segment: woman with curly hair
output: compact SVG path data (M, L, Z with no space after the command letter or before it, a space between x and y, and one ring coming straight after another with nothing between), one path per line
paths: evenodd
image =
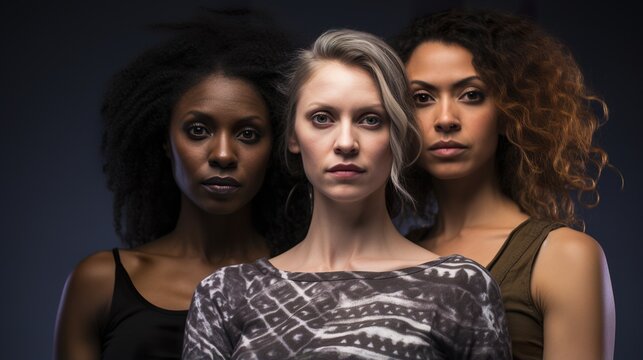
M439 255L458 253L486 265L500 286L507 314L514 357L519 359L610 359L613 355L615 323L613 295L606 261L602 249L594 239L574 227L584 229L575 213L573 195L589 206L598 204L597 181L601 171L608 163L606 152L591 143L593 135L599 125L599 119L592 107L592 102L601 105L605 116L607 110L603 102L588 93L578 66L567 49L528 20L500 13L453 10L416 19L396 40L395 44L406 66L424 142L418 177L421 194L429 194L420 201L433 222L432 227L415 229L408 236Z
M100 252L83 260L69 276L61 302L56 329L56 357L62 359L180 359L185 320L193 292L200 280L222 266L246 262L281 251L289 242L278 212L288 186L276 159L273 136L280 133L279 112L283 98L274 88L280 77L279 70L289 54L288 41L268 20L258 14L240 11L205 11L193 21L169 26L175 37L144 53L116 75L106 96L102 111L105 122L103 141L104 167L110 189L114 194L114 222L117 234L129 248Z

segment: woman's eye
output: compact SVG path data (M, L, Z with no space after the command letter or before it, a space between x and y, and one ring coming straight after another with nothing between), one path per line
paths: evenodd
M374 116L370 115L372 116L367 116L361 119L360 122L362 124L372 128L375 127L379 127L382 123L382 121L378 116Z
M471 90L473 91L468 91L462 95L461 99L465 102L470 103L479 103L485 100L485 96L482 92L475 90Z
M314 113L311 118L313 123L319 125L325 125L331 122L330 116L328 114L324 113Z
M416 105L425 105L434 101L433 97L428 93L424 91L418 91L413 94L413 98Z
M209 135L209 133L208 129L204 126L200 124L192 124L187 130L188 134L192 137L197 138L203 138Z
M244 129L238 133L237 137L241 140L247 143L254 143L258 141L260 137L260 136L259 132L253 129Z

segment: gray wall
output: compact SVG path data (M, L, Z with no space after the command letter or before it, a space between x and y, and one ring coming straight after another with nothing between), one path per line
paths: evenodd
M641 297L641 283L634 268L643 248L634 228L642 199L642 171L637 162L641 157L639 136L642 132L640 88L643 82L636 52L641 46L640 15L631 9L619 9L605 1L594 6L586 1L559 2L531 1L402 1L362 2L350 1L298 2L226 1L115 1L92 5L79 1L56 6L51 2L2 4L0 101L2 113L0 150L2 215L0 221L4 244L0 271L3 285L0 357L8 359L50 359L53 329L58 301L66 276L80 259L93 252L118 245L111 226L111 200L101 172L99 155L100 121L98 114L102 94L109 77L145 48L159 40L158 35L147 29L146 24L190 17L197 5L244 4L269 10L301 44L306 44L322 31L332 27L352 27L385 36L393 35L414 16L456 4L498 8L510 11L528 11L542 25L572 48L592 88L607 100L610 107L610 121L600 130L599 141L625 176L626 188L621 192L619 180L613 173L606 173L601 186L602 204L596 209L584 212L589 234L601 241L609 261L617 305L617 359L631 359L637 354L637 326L643 319L638 301Z

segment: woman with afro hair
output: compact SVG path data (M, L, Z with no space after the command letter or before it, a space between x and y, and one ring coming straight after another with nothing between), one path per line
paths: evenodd
M424 143L417 174L421 207L432 226L412 230L408 236L439 256L458 253L485 265L499 284L506 309L514 359L612 359L615 326L613 294L605 256L598 243L583 232L584 227L574 211L574 195L586 206L598 204L597 179L608 162L605 151L593 144L592 139L601 118L607 115L606 105L587 91L580 70L567 48L526 19L494 12L453 10L418 18L394 42L406 66ZM602 111L597 114L592 104L598 104Z
M114 194L114 223L116 231L128 248L99 252L83 260L70 275L63 294L56 327L56 359L180 359L185 320L193 293L200 280L222 266L246 262L278 253L289 246L289 237L279 212L289 185L278 164L273 139L281 130L279 109L282 105L281 95L274 89L290 50L287 39L263 15L243 10L225 11L206 11L191 22L163 26L173 32L174 37L145 52L115 76L105 98L102 112L105 122L103 138L104 168L109 188Z

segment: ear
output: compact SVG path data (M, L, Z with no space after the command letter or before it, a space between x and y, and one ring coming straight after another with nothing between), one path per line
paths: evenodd
M288 143L288 151L294 154L299 154L300 152L300 147L295 135L293 134L289 136Z

